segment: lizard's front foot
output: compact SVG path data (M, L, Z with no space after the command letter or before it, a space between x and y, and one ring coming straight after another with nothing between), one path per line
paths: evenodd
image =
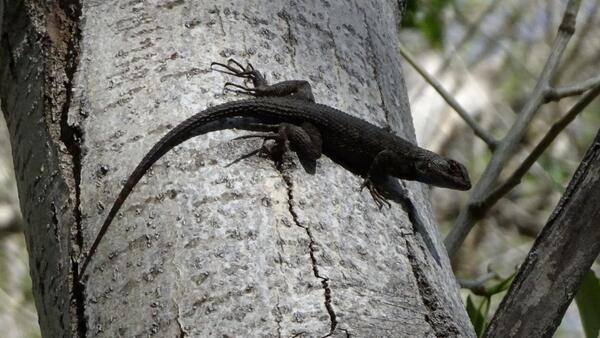
M381 210L384 204L391 208L391 204L377 188L377 187L370 177L366 177L361 186L361 192L365 187L368 189L378 208Z

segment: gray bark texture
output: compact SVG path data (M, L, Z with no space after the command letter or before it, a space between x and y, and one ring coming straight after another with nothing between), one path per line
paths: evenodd
M600 168L600 130L588 150L565 192L533 246L515 278L488 328L487 337L552 337L585 276L600 253Z
M72 281L81 251L86 252L123 182L150 147L173 126L207 106L241 98L222 92L223 83L235 79L210 71L210 63L232 57L265 72L270 82L304 78L312 83L316 99L415 140L397 47L400 14L398 1L193 1L189 0L49 1L3 1L1 78L2 108L7 116L13 146L21 204L27 225L26 232L41 330L46 337L323 337L397 337L474 336L438 235L428 199L427 187L408 182L409 192L442 257L441 266L436 265L399 204L379 211L367 191L359 191L361 180L325 158L320 159L314 176L305 173L293 154L279 170L268 158L255 157L224 167L261 144L259 140L228 141L241 133L234 131L217 132L190 140L166 155L137 186L107 234L89 268L90 276L81 287Z

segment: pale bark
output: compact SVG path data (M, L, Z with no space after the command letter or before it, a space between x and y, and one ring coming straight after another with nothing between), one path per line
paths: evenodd
M32 271L42 330L47 337L86 335L90 337L183 336L326 336L378 337L473 336L449 263L437 235L426 188L414 182L407 186L442 256L441 268L433 261L398 204L379 212L367 191L359 192L361 180L322 157L314 175L306 174L293 155L285 168L278 171L269 159L256 157L225 167L230 162L260 145L260 141L227 141L241 133L229 131L200 136L176 148L159 161L135 189L103 241L88 270L90 277L81 289L69 280L76 266L69 257L81 244L86 251L122 183L152 144L177 123L208 106L239 98L222 94L222 85L231 78L210 71L209 63L233 57L266 72L269 80L309 79L318 102L334 106L415 140L397 48L398 1L360 1L328 2L306 1L90 1L83 3L79 34L69 35L68 16L58 7L31 3L30 15L38 13L32 22L22 13L29 48L2 62L2 100L15 146L15 160L32 262ZM39 40L53 45L42 53ZM37 81L26 75L29 69L36 72ZM75 74L70 74L69 61L75 61ZM39 33L47 40L29 38ZM14 43L1 48L17 50Z

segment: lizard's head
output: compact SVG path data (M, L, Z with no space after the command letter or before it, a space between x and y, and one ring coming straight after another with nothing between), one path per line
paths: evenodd
M416 180L430 185L446 188L460 190L469 190L471 186L470 178L466 169L462 164L456 161L438 155L431 158L416 161L414 164L414 171Z

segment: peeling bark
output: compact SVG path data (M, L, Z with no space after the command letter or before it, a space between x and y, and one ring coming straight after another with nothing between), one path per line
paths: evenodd
M360 180L325 158L319 160L315 175L305 174L294 155L286 156L284 167L277 168L267 158L253 157L225 169L225 165L260 145L260 141L227 141L240 133L229 131L200 136L178 147L158 162L132 193L101 245L88 270L91 276L83 287L72 284L80 246L87 250L121 184L147 150L174 125L208 106L238 98L221 92L224 81L232 80L210 70L210 62L232 58L251 62L273 82L288 79L309 79L318 102L334 106L415 140L396 44L399 13L397 1L346 2L308 1L188 1L180 0L122 1L45 1L12 2L4 11L2 26L2 102L11 132L34 283L42 330L47 337L194 336L361 337L366 336L473 336L446 256L438 268L399 205L379 212L368 193L359 191ZM426 189L418 183L407 183L412 198L440 250Z

